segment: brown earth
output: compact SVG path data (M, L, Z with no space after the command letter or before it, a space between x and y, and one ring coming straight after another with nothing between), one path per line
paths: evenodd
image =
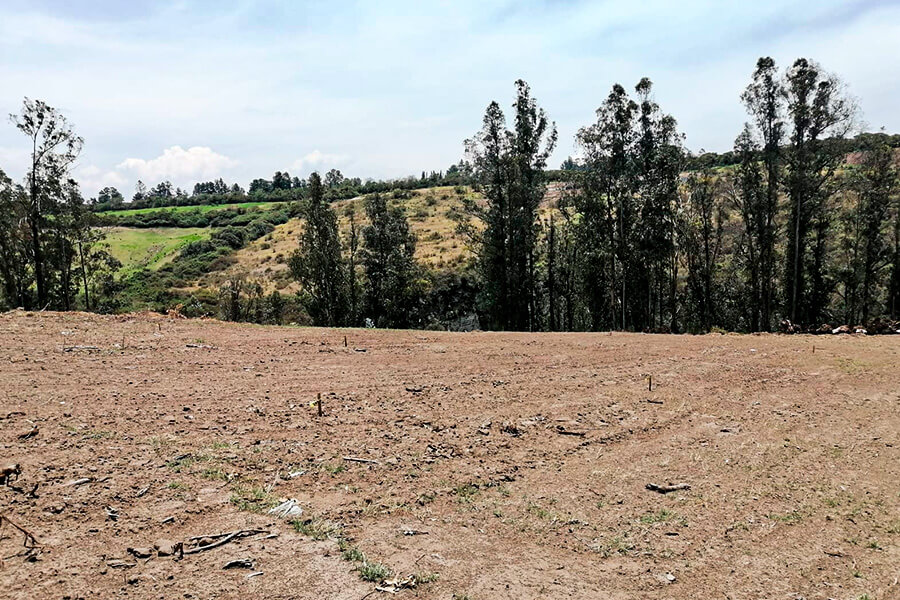
M22 535L6 524L1 531L0 597L7 598L345 598L384 596L359 575L377 576L374 563L431 581L399 593L399 598L546 598L887 599L900 597L900 337L460 333L282 328L132 315L116 317L16 312L0 315L0 459L21 464L21 476L0 490L2 515L33 533L44 549L34 562L18 555ZM133 558L125 549L240 529L267 531L177 559L169 557ZM305 512L298 527L264 512L282 498L296 498ZM691 488L662 495L644 486L684 482ZM253 559L253 570L221 568L236 557ZM323 393L323 417L309 403ZM115 569L115 558L135 566Z

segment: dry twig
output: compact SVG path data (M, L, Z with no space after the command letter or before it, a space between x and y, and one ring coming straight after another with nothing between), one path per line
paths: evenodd
M691 489L690 484L684 483L669 485L659 485L652 483L646 484L646 489L657 492L662 494L666 494L677 491L687 490Z

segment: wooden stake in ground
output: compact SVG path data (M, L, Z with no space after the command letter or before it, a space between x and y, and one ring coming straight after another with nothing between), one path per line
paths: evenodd
M346 334L343 338L343 344L345 348L349 346L348 345L347 337Z
M321 393L317 393L317 404L318 416L321 417L323 416L322 400Z
M648 391L651 391L652 393L652 375L648 375Z

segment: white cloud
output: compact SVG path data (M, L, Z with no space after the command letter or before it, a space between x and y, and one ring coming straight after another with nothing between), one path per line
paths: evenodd
M122 187L127 183L127 179L122 175L115 171L105 171L93 164L75 170L74 175L80 186L83 194L88 197L95 196L98 191L109 186L115 187L122 191Z
M291 170L303 173L310 172L327 168L332 168L347 163L349 158L345 155L324 153L317 149L292 162Z
M153 159L127 158L116 166L116 170L129 172L149 184L153 184L163 180L169 180L177 184L186 185L200 178L208 179L223 176L224 172L236 166L238 162L207 147L195 146L186 150L179 146L175 145L164 150L161 155Z
M12 148L0 146L0 170L3 170L7 176L15 180L23 177L30 162L30 154L23 148Z
M560 128L559 144L550 164L556 165L574 150L574 132L590 122L614 81L630 86L645 74L653 79L658 103L677 118L691 149L728 150L747 117L739 99L758 56L772 55L782 67L798 56L810 56L844 78L860 101L872 126L900 130L896 99L900 92L900 6L895 0L763 0L753 3L650 0L640 3L483 0L444 3L386 0L377 3L243 2L49 2L0 0L0 118L19 109L23 95L45 99L66 114L86 141L84 162L125 176L129 188L139 176L150 186L167 177L181 187L219 176L243 184L286 168L298 176L335 167L355 177L396 177L445 167L461 158L463 141L478 129L487 102L498 99L509 116L515 78L523 77ZM15 128L0 122L0 168L19 181L28 162L6 149L23 147L24 139ZM181 149L156 157L159 150L187 140L219 149L241 162L235 167L207 148L207 160Z

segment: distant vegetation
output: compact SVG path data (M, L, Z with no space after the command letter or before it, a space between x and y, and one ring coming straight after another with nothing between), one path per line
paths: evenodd
M823 323L859 325L880 331L900 314L900 201L897 157L900 135L857 132L858 112L837 78L813 62L800 58L784 71L762 57L741 97L748 119L730 152L693 154L684 148L676 120L654 101L652 83L645 77L630 91L617 83L600 105L594 121L579 129L575 141L580 153L552 171L546 164L557 143L556 127L524 82L518 81L511 125L497 102L489 104L481 128L465 145L465 158L447 169L399 180L364 181L333 170L302 179L284 172L253 180L246 189L219 179L195 184L190 193L164 181L150 188L139 182L130 200L110 186L86 203L68 172L83 144L61 114L43 102L27 100L13 120L35 149L33 165L21 186L0 175L0 306L110 311L174 308L188 315L211 314L234 320L390 327L482 328L525 330L748 331L824 329ZM248 256L260 257L251 276L240 268Z

